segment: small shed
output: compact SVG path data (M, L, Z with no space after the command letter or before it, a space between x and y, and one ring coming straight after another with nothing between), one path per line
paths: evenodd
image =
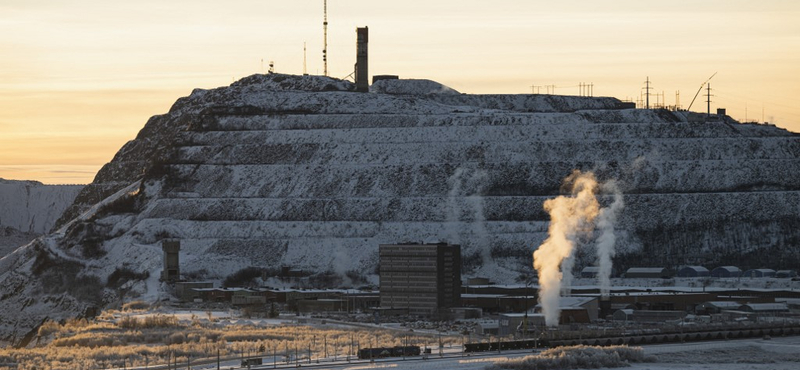
M798 276L796 271L794 270L777 270L776 273L775 277L778 278L793 278Z
M734 266L721 266L712 270L710 274L713 277L721 278L740 277L742 271L738 267Z
M684 266L678 270L676 275L679 277L689 278L700 277L707 277L710 275L710 271L704 267L700 266Z
M632 267L627 270L625 274L625 278L668 278L672 276L667 268L659 267Z
M753 278L762 278L775 277L777 271L770 269L763 268L761 269L753 269L747 270L743 273L742 277Z

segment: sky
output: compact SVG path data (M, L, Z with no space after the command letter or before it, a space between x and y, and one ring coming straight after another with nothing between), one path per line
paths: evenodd
M545 85L555 85L555 94L578 95L580 83L593 83L593 95L632 100L640 99L646 78L667 105L676 105L676 91L684 109L701 86L713 73L711 110L723 106L734 119L765 121L797 133L800 128L800 0L676 0L665 2L642 0L469 0L405 1L328 0L328 75L344 79L354 68L356 27L369 26L370 74L396 74L403 78L433 79L464 93L519 93L546 92ZM110 161L124 143L134 138L150 116L166 113L174 101L197 88L215 88L252 74L266 72L272 60L278 73L302 74L305 42L308 74L322 74L322 0L214 0L126 1L104 0L0 0L0 178L42 181L49 184L88 184L102 165ZM692 107L692 111L706 111L704 90Z

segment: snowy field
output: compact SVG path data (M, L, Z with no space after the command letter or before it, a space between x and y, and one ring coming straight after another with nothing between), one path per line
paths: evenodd
M646 355L656 356L657 362L647 363L634 363L628 368L636 370L659 369L721 369L725 370L756 369L795 370L800 368L800 337L777 337L770 340L758 339L751 339L683 344L668 344L643 346ZM481 370L498 361L530 355L529 351L512 351L500 353L487 353L464 356L455 348L445 348L444 358L440 358L436 352L427 361L417 357L405 359L384 359L373 363L354 361L350 363L343 361L322 360L321 363L301 363L300 367L319 369L359 370L380 369L405 370L439 370L450 369ZM221 368L238 368L239 364L232 361L221 363ZM273 368L272 358L264 358L264 365L256 368ZM203 366L191 367L195 369L216 369L216 363ZM279 361L277 368L298 367L295 363L288 365Z

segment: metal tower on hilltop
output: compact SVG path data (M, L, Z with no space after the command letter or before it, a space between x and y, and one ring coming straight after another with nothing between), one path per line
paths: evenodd
M707 117L710 117L710 109L711 97L715 95L712 95L711 92L711 86L709 82L707 85L707 90L706 94L707 100Z
M651 86L650 88L650 83L649 76L648 76L645 82L647 87L643 88L645 90L646 102L646 109L650 109L649 100L650 94L650 90L654 89Z
M328 76L327 57L327 24L328 26L327 17L327 0L324 0L324 10L323 31L324 35L323 46L323 54L324 72L324 76Z
M304 46L303 51L304 51L303 58L303 75L306 76L308 75L307 71L306 54L306 42L304 42Z

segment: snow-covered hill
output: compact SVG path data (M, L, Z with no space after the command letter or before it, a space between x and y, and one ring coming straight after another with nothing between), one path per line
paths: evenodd
M11 227L23 232L30 233L44 234L50 230L64 210L72 204L84 185L47 185L34 181L17 181L0 179L0 227Z
M545 238L549 219L541 203L560 193L561 181L575 169L594 171L601 180L616 179L624 193L626 207L617 226L619 248L617 264L729 263L746 255L752 267L784 268L800 262L800 136L772 126L738 124L728 118L705 122L701 116L684 112L625 109L618 99L540 95L466 95L426 80L383 80L368 93L355 93L351 83L320 76L253 75L224 88L196 91L176 102L169 113L151 118L134 141L129 141L83 190L59 221L60 231L0 260L0 311L23 313L15 318L0 318L0 332L7 335L35 327L46 314L62 317L78 313L88 305L102 305L116 300L120 290L149 299L159 298L160 241L166 238L181 239L182 273L206 279L221 279L246 266L277 267L285 264L306 270L371 276L375 271L379 243L442 240L461 244L465 276L487 276L498 282L510 282L531 271L531 253ZM149 274L149 278L107 287L106 278L118 269ZM578 256L578 266L592 262L588 256Z

